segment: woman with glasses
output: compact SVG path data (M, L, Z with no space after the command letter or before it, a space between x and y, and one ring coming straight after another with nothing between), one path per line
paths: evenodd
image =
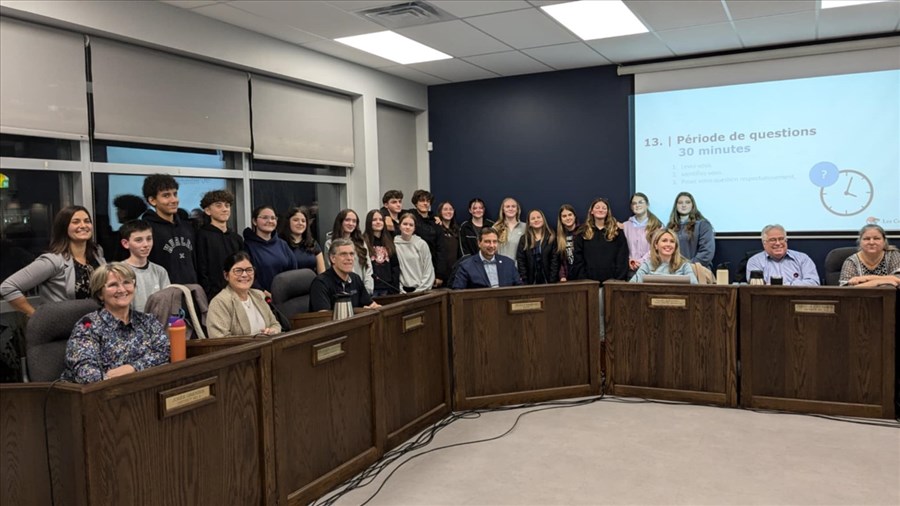
M76 324L66 345L66 367L61 377L62 381L86 384L121 376L168 363L170 347L168 338L163 327L154 315L132 310L131 306L135 291L135 275L132 269L124 263L115 262L99 266L94 270L90 279L90 294L103 306L98 310L87 314Z
M643 193L637 192L631 196L631 207L633 214L622 226L629 249L629 277L635 273L644 261L650 257L650 240L656 231L662 227L662 223L649 209L649 198Z
M256 272L248 253L241 251L225 259L223 273L228 285L210 302L207 317L207 326L209 337L213 338L239 336L273 335L279 333L282 329L276 317L270 308L262 291L253 288Z
M253 210L251 227L246 228L243 233L245 249L256 268L254 288L262 290L268 295L271 290L271 284L276 275L286 271L297 269L297 259L287 242L276 235L277 223L277 214L272 206L260 206Z
M900 251L889 243L883 228L876 224L867 224L861 229L858 240L859 251L846 259L843 264L839 282L841 286L858 286L862 287L886 285L900 287Z

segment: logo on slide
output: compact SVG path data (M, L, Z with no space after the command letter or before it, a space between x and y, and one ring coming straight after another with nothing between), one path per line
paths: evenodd
M861 213L871 204L874 194L873 184L866 175L859 171L851 169L839 170L835 164L828 162L819 162L810 171L810 179L813 184L820 187L820 200L827 211L839 216L851 216Z

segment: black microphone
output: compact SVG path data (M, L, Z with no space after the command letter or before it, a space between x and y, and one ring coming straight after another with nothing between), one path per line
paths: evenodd
M398 294L402 294L405 293L402 287L393 284L386 281L373 272L373 278L378 281L379 281L388 286L388 287L396 290Z
M290 330L291 319L285 317L285 316L278 308L273 302L271 297L266 297L265 300L268 306L272 309L276 316L282 326L282 333ZM283 326L287 323L287 327Z

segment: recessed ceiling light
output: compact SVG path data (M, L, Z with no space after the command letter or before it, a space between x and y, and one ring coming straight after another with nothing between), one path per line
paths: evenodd
M873 3L881 3L889 0L821 0L821 8L824 9L832 8L836 8L859 5Z
M543 6L543 10L583 40L590 40L614 37L649 32L648 28L632 13L624 3L619 0L582 0L573 2Z
M379 32L335 39L335 41L390 60L402 64L408 64L453 58L451 56L431 48L413 40L391 31Z

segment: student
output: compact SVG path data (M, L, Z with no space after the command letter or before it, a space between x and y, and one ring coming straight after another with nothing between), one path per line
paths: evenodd
M563 204L560 208L558 214L556 239L557 237L557 252L559 269L558 276L559 282L566 282L572 275L572 268L574 261L574 239L578 229L577 219L575 210L573 206L569 204Z
M433 201L433 196L431 192L422 189L418 189L413 193L412 200L414 208L408 212L415 218L415 234L424 240L428 246L431 256L432 266L437 274L438 269L443 263L443 251L441 238L443 234L442 229L431 212L431 208ZM436 277L434 287L441 286L443 280Z
M293 207L285 214L278 227L279 235L288 245L296 258L298 269L312 269L317 275L325 271L325 262L321 247L313 236L309 224L311 220L308 210L304 207Z
M399 218L403 211L403 193L398 190L388 190L382 197L383 207L379 210L384 222L385 228L393 236L399 235Z
M592 202L580 234L576 236L574 244L574 256L573 269L576 273L576 279L592 279L602 283L609 279L623 280L627 277L628 265L628 250L624 235L619 229L617 221L611 212L608 200L599 197Z
M397 257L393 235L385 230L385 222L380 211L372 209L366 216L366 228L363 234L370 257L373 272L374 284L373 296L378 296L399 293L400 279L400 265Z
M528 214L528 228L526 233L520 240L517 252L517 268L523 283L527 285L556 283L558 273L558 257L556 253L556 239L546 222L543 212L539 210L531 210Z
M360 276L353 271L355 264L356 246L350 239L338 238L329 243L328 252L331 267L322 274L318 275L311 283L309 300L310 312L332 310L339 294L349 296L353 307L363 307L372 309L380 307L378 303L373 301Z
M264 205L253 210L251 227L246 228L243 233L245 249L250 255L255 271L255 279L253 287L266 292L267 297L271 291L272 282L276 275L297 268L297 260L287 243L275 234L277 223L277 216L273 207Z
M649 209L649 198L643 193L637 192L632 195L630 201L633 214L626 222L621 225L625 235L629 251L629 272L633 274L650 255L650 240L658 229L662 228L662 223Z
M170 284L168 274L162 267L148 260L153 244L152 228L148 223L142 220L134 220L124 224L120 229L121 241L121 246L129 252L129 256L124 262L135 272L134 297L132 306L135 310L143 312L147 300L149 296L165 288Z
M141 218L150 224L153 230L154 244L149 257L150 261L163 267L168 273L171 283L192 284L199 282L195 265L195 235L190 220L183 220L178 216L179 202L178 192L179 184L171 175L156 174L146 177L143 183L143 195L153 209L148 209Z
M339 238L349 239L353 244L356 256L352 271L360 276L369 294L374 292L374 282L372 265L369 260L370 254L359 227L359 221L357 213L350 209L343 209L335 218L332 231L328 233L325 245L325 250L330 251L330 246L333 241Z
M95 242L91 217L86 208L79 206L68 206L59 211L53 220L49 249L28 265L10 276L0 284L0 294L15 310L30 316L36 311L24 294L37 286L41 298L44 303L58 302L75 299L86 299L91 297L90 283L91 275L96 268L105 263L102 250Z
M667 228L677 232L682 254L693 263L699 263L707 268L711 268L712 261L715 251L715 241L713 227L697 208L693 196L687 192L680 192L676 198L670 216Z
M479 253L478 238L479 232L482 228L494 226L494 221L484 218L486 206L483 200L476 197L469 201L468 207L470 218L461 225L459 234L460 240L460 247L463 255L473 255Z
M499 254L512 259L514 263L517 255L517 248L521 237L525 234L527 227L520 219L521 209L519 204L515 199L508 197L502 201L498 217L493 227L498 232L499 244Z
M429 247L422 238L416 235L417 220L412 213L404 213L400 219L400 235L394 238L394 242L401 271L400 277L403 290L407 293L424 291L432 288L435 278L435 274Z
M451 283L451 289L457 289L490 288L522 285L521 278L512 259L498 254L498 234L494 228L484 228L480 231L479 240L479 253L468 257L462 260Z
M200 205L209 221L198 229L196 256L199 282L207 296L207 300L211 301L227 284L221 274L222 266L226 258L244 249L244 242L240 235L228 228L228 222L231 216L235 196L227 190L215 190L205 193L201 200Z
M436 277L438 281L435 286L445 286L449 284L451 273L453 267L462 255L460 248L460 228L455 219L455 211L452 205L449 201L441 202L437 207L437 214L434 221L440 226L441 233L440 240L441 242L440 249L444 255L436 267L435 272Z
M650 239L651 249L648 259L640 265L630 282L637 283L643 282L644 276L649 274L664 275L689 275L691 284L697 284L698 281L690 262L680 254L680 246L675 232L667 229L658 229Z

